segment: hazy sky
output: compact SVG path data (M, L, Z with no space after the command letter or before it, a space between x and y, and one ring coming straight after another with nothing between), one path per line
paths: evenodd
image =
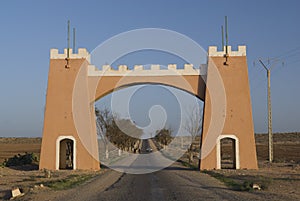
M183 34L189 37L206 49L211 45L220 45L221 41L220 27L223 23L225 14L229 20L229 43L235 48L239 45L247 45L248 64L252 101L254 123L256 132L267 132L266 74L257 61L258 58L272 58L277 57L285 63L282 67L282 61L273 68L271 81L272 89L273 127L275 132L300 131L300 95L299 91L300 59L300 1L296 0L282 1L257 1L253 0L249 1L188 1L164 1L158 0L144 1L140 0L134 1L17 1L0 1L0 57L1 61L0 86L1 95L0 114L0 136L41 136L42 132L48 69L50 48L57 48L61 50L66 47L66 23L69 18L77 30L77 47L84 47L91 51L107 39L122 32L142 28L160 28L169 29ZM151 63L169 62L160 55L160 59ZM129 65L135 64L133 60Z

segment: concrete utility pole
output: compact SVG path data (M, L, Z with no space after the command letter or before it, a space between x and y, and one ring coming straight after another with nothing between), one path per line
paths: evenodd
M267 92L268 108L268 133L269 141L268 139L269 147L269 162L272 162L273 160L273 143L272 126L272 116L271 99L271 89L270 82L271 70L273 66L272 66L269 68L267 68L265 64L261 61L263 60L259 60L259 61L267 72L268 86Z

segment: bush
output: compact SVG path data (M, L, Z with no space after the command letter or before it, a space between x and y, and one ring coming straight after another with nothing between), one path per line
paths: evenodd
M252 185L253 187L253 182L251 181L244 181L242 185L240 186L240 190L243 191L252 191L253 189Z
M36 164L38 161L38 157L33 153L27 153L26 151L26 153L22 155L20 154L16 155L13 157L6 159L5 160L3 164L3 165L7 167L14 166L19 166L31 164Z

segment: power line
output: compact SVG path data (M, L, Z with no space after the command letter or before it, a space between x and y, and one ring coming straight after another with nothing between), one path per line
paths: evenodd
M282 66L286 65L284 64L288 64L297 63L298 61L298 59L294 60L291 62L289 62L290 58L297 56L299 56L300 58L300 46L293 48L275 57L267 58L263 59L259 59L262 60L265 64L267 61L268 65L273 62L278 62L278 60L282 60L283 65ZM256 73L253 75L255 76L260 73L260 71ZM253 66L255 66L255 60L253 63ZM253 72L252 70L251 72Z
M300 45L299 47L293 48L275 57L270 59L271 60L273 61L274 60L278 59L282 58L281 59L285 58L285 59L295 56L297 56L298 53L300 57Z
M274 62L277 63L281 61L282 61L282 63L281 67L275 69L272 74L276 74L282 70L284 65L285 66L290 65L300 62L300 58L299 60L300 54L300 46L293 48L275 57L270 58L260 59L260 60L269 65ZM260 68L260 70L256 71L249 71L249 80L251 83L253 87L251 87L251 91L254 91L260 87L261 83L267 80L267 78L263 79L259 76L258 76L264 69L265 68ZM256 61L254 61L253 64L254 67L256 67ZM299 56L299 57L293 60L291 59L294 58L296 57L294 56Z
M268 64L269 65L274 62L277 64L277 63L281 61L283 62L281 67L282 68L277 68L273 73L273 74L277 74L280 70L281 71L283 66L285 66L287 62L286 61L286 59L285 60L285 61L282 61L283 59L281 59L278 57L284 56L283 58L288 58L298 55L295 53L291 54L293 55L287 56L286 55L289 53L296 50L297 49L299 49L299 57L300 55L300 47L296 47L298 48L292 48L294 49L287 51L289 52L284 53L279 56L273 58L269 58L261 59L260 60L265 63L267 62ZM251 80L252 83L257 81L259 79L257 75L261 73L263 70L263 68L261 68L258 72L254 73L252 73L251 77L254 77ZM260 82L257 82L259 83L254 85L256 86L251 89L253 90L257 88L258 88L262 81L265 81L266 79L258 81ZM253 64L254 68L256 64L254 60ZM290 65L291 63L288 62ZM253 72L252 70L251 72Z
M263 79L259 76L257 75L260 75L264 70L263 68L259 68L258 72L256 72L250 71L253 72L250 76L251 83L254 83L253 86L254 84L254 87L250 89L253 91L253 90L258 88L264 80L265 81L267 80L263 78ZM256 65L255 60L253 63L254 68Z
M300 59L298 59L288 62L284 63L287 65L288 63L289 65L300 62Z

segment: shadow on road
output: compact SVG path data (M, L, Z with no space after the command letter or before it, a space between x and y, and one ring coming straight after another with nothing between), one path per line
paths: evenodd
M173 166L169 166L169 167L164 168L164 170L178 170L193 171L197 171L197 170L192 168L186 167Z

